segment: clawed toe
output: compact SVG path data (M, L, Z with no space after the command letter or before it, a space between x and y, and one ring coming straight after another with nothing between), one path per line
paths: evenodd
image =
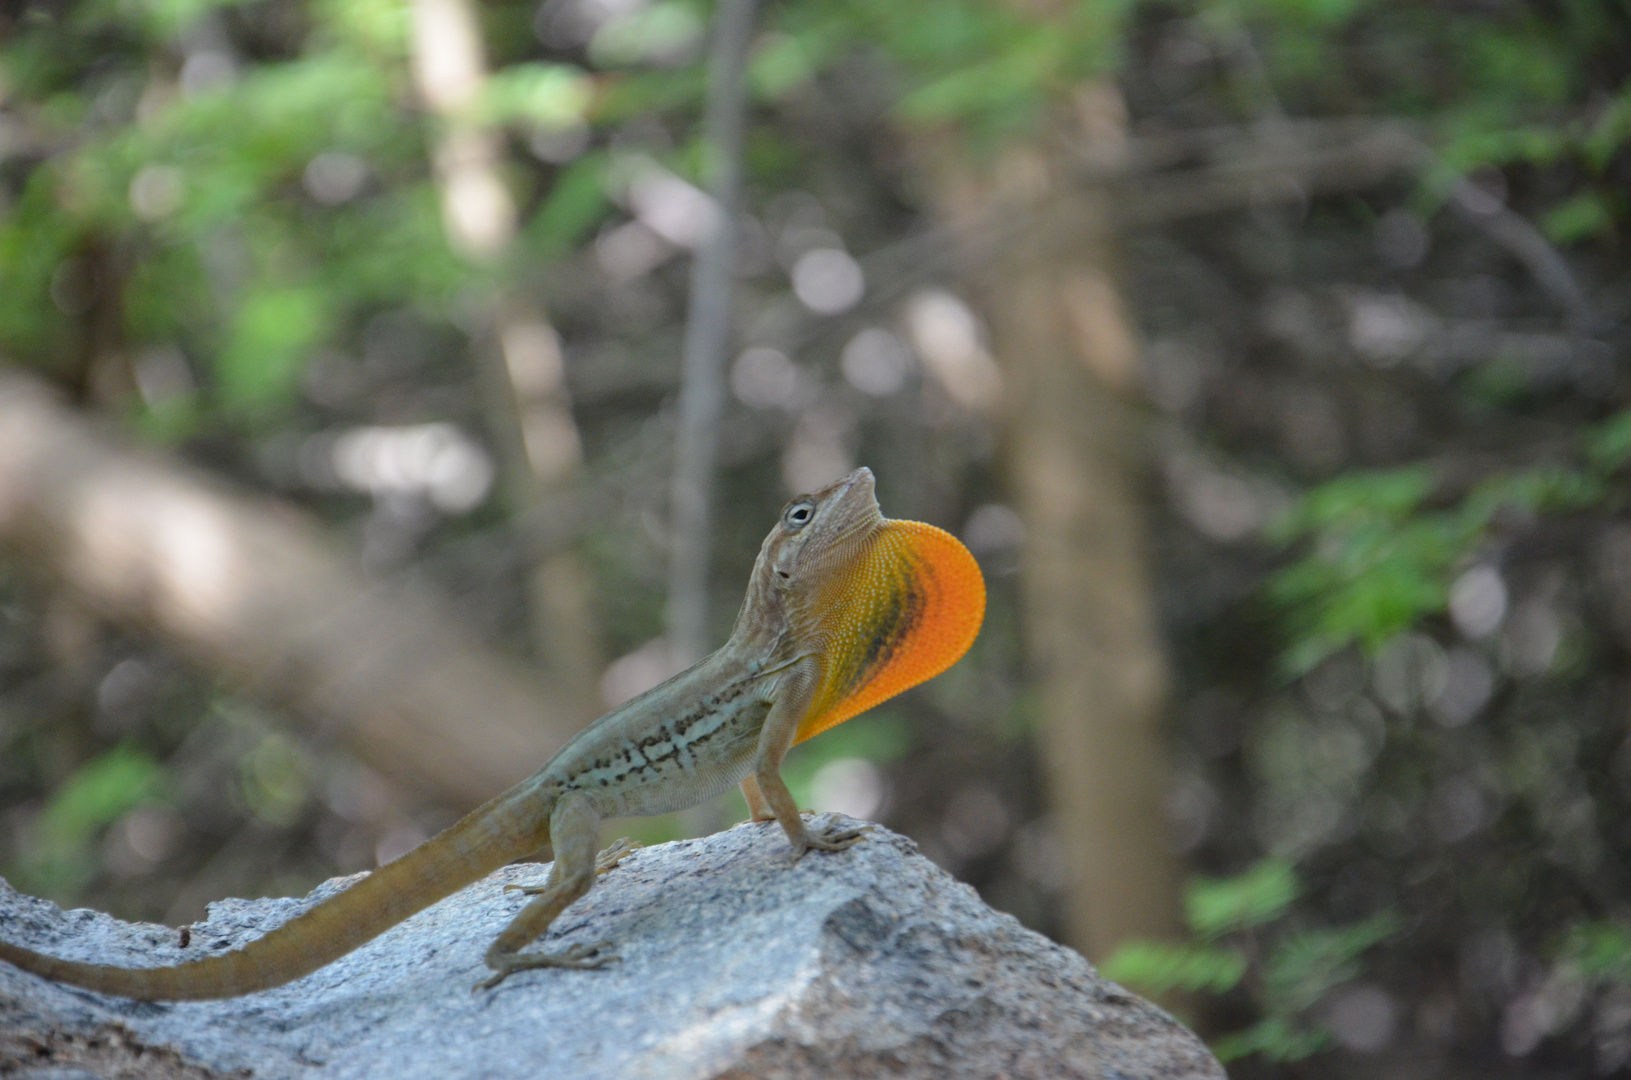
M595 870L597 876L604 875L644 846L639 842L626 837L619 839L598 854L596 861Z
M472 992L493 989L509 976L518 972L539 968L565 968L585 970L597 969L620 961L620 957L612 950L613 942L609 941L575 945L554 953L512 954L503 958L492 976L474 986Z
M847 850L862 839L865 835L866 829L846 829L832 834L806 834L803 847L795 847L792 861L797 863L807 851L822 851L835 852Z

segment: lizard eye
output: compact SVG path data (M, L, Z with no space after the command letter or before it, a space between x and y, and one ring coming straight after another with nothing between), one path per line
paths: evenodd
M788 508L784 516L785 523L791 529L797 530L809 523L813 516L813 505L805 502L799 502Z

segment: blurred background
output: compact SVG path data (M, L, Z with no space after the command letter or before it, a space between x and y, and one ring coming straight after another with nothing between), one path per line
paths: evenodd
M1610 1076L1631 1070L1631 422L1626 320L1631 308L1631 4L1621 0L456 0L11 0L0 11L0 872L20 890L179 925L221 897L296 893L397 856L540 764L579 727L724 641L759 542L787 497L869 464L885 513L951 528L981 559L992 597L981 639L949 673L799 748L786 770L800 804L884 821L999 907L1180 1010L1242 1077ZM607 827L650 842L713 831L745 816L736 796L691 812Z

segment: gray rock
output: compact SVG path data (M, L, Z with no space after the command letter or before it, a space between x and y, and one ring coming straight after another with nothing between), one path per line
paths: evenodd
M877 827L844 854L812 853L792 867L783 833L772 825L744 825L709 837L641 850L607 875L556 923L546 947L615 939L622 961L601 970L541 970L517 974L493 991L472 993L487 945L524 900L501 886L542 881L545 866L516 864L434 906L324 969L282 988L216 1002L136 1003L59 986L0 963L0 1073L57 1067L108 1076L382 1077L398 1080L523 1077L635 1079L913 1077L918 1078L1222 1078L1223 1072L1199 1041L1165 1013L1099 977L1084 959L997 913L919 854L913 842ZM175 963L265 933L351 881L336 878L303 899L219 901L182 950L175 930L79 910L68 912L0 885L0 931L9 940L71 958L134 965ZM146 1059L151 1069L120 1068L119 1047ZM101 1045L101 1057L41 1049Z

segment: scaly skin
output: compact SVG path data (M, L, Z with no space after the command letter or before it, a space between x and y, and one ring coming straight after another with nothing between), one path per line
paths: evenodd
M807 829L778 771L789 748L946 669L971 645L983 616L986 591L974 559L954 537L929 525L884 519L875 500L872 473L863 467L833 486L791 502L762 545L739 617L727 645L693 667L598 719L536 773L412 851L242 949L167 968L122 968L62 960L0 941L0 960L63 983L139 1000L223 998L283 985L337 959L406 918L511 861L530 856L555 859L549 878L488 949L485 962L495 973L477 988L493 987L514 972L536 967L595 967L615 959L607 943L550 954L519 951L546 932L553 920L628 850L617 847L596 861L599 822L608 817L655 814L697 805L740 782L755 820L777 820L790 840L795 861L810 850L840 851L861 838L854 830L822 835Z

